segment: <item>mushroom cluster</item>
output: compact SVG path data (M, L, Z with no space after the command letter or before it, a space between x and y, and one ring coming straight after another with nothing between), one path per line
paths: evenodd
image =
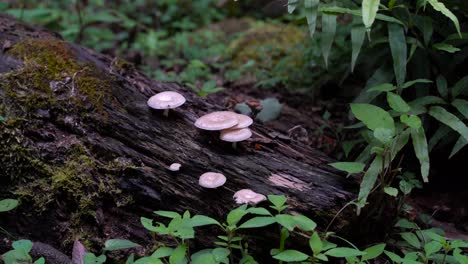
M249 116L228 111L219 111L217 112L209 113L197 119L195 123L196 127L204 130L213 131L221 131L220 138L221 140L233 143L233 147L236 148L236 143L247 139L252 136L252 132L248 127L254 122Z

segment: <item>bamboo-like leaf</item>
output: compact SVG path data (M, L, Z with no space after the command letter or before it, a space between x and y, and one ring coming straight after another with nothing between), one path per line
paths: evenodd
M401 113L405 113L410 111L411 109L409 105L403 100L401 96L392 92L387 92L387 101L390 107L394 110Z
M416 129L412 128L411 130L411 134L414 150L417 157L420 163L421 167L421 174L424 182L428 182L429 168L430 168L429 157L428 146L425 134L423 127L420 127Z
M404 83L406 76L407 51L407 47L404 30L402 26L390 23L389 25L388 23L389 41L393 62L394 71L398 87L401 87Z
M461 34L459 22L457 17L442 3L437 0L427 0L427 1L435 10L440 12L447 17L452 21L460 37L462 36Z
M380 4L380 0L363 0L362 3L362 12L363 22L367 30L370 31L370 29L375 20L378 10Z
M366 32L365 28L359 25L356 25L352 27L351 32L352 52L351 68L351 72L353 72L355 65L357 59L364 41L365 37L365 32Z
M329 14L339 15L340 14L350 14L356 16L362 17L362 10L352 9L342 7L334 6L320 6L319 8L319 12ZM388 22L391 23L401 24L399 25L405 26L405 24L401 21L394 17L381 14L377 14L375 18L377 20Z
M437 144L441 139L445 137L452 131L450 127L443 125L441 125L432 136L429 141L428 146L429 152L433 151L432 150Z
M453 148L449 157L449 159L453 157L456 153L468 144L468 141L464 139L461 135L455 144Z
M287 4L288 13L291 13L289 14L293 13L296 8L298 4L299 0L288 0L288 6Z
M318 8L320 1L318 0L305 0L304 4L305 6L305 13L309 29L310 37L313 37L314 33L315 33Z
M370 165L365 174L361 182L360 189L358 197L358 209L363 208L371 191L375 185L376 181L379 174L382 170L383 160L381 156L376 156L373 161Z
M467 140L468 140L468 127L456 116L439 106L434 106L429 109L429 114L442 123L450 127L454 130L456 131Z
M452 95L453 97L457 97L458 95L463 94L467 95L468 93L468 75L461 79L453 86L452 91Z
M460 49L450 44L446 43L437 43L432 45L432 47L436 50L444 51L450 53L454 53L460 51Z
M433 26L431 17L427 16L415 15L414 17L414 21L415 25L423 34L424 44L427 46L431 40L433 32Z
M447 81L444 76L440 75L438 75L436 80L436 84L438 91L442 98L447 99L448 95L448 92Z
M459 99L455 99L452 103L453 106L467 119L468 119L468 102L467 100Z
M333 44L334 39L336 32L336 16L334 15L323 14L322 17L322 27L321 48L323 57L325 62L325 66L328 67L328 59L331 48Z

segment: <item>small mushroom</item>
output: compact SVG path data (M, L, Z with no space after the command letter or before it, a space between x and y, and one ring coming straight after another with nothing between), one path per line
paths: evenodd
M252 133L250 129L248 128L242 128L240 129L228 129L221 131L220 138L221 140L229 142L230 142L234 143L232 144L234 149L236 148L237 142L245 140L251 137Z
M197 119L195 123L195 127L205 130L214 131L221 130L233 127L239 123L238 118L236 113L228 111L219 111L217 112L213 112L205 115Z
M230 129L237 129L246 128L253 124L253 119L246 115L242 114L237 114L238 122L238 124Z
M236 192L233 197L235 200L237 204L248 204L255 205L267 199L266 196L255 192L249 189L243 189Z
M216 188L222 186L226 182L226 178L223 174L211 172L207 172L203 174L202 174L199 179L199 185L205 188Z
M175 172L180 170L181 164L177 163L174 163L169 166L169 170Z
M169 109L173 109L178 107L182 105L186 102L186 99L180 94L176 92L170 91L165 91L152 96L147 102L148 106L154 109L160 110L164 110L164 116L168 117Z

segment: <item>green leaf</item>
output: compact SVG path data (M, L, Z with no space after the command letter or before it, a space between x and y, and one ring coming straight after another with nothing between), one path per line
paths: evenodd
M362 208L365 204L368 196L373 188L376 182L378 176L382 169L383 161L381 156L376 156L366 172L361 182L360 189L358 197L358 208Z
M400 117L400 121L405 124L411 128L417 129L421 127L422 125L422 123L419 117L415 115L401 115Z
M404 233L400 233L401 237L409 244L414 247L419 249L420 247L421 249L421 243L418 238L414 233L406 232Z
M314 256L318 255L322 250L323 246L323 244L320 237L317 232L314 232L310 238L309 241L309 245L312 250L314 254Z
M337 162L335 163L330 163L329 165L339 170L347 172L348 174L352 174L359 173L363 171L365 167L365 165L364 163L356 162Z
M228 225L236 225L241 219L244 216L248 213L245 209L245 207L240 207L235 209L228 213L227 220Z
M351 30L351 35L352 51L351 68L351 72L353 72L359 54L365 38L365 34L366 30L365 27L363 27L359 25L354 25Z
M180 216L181 215L177 213L172 211L155 211L154 213L160 216L170 218L172 219Z
M305 0L304 4L305 10L306 19L308 24L309 29L310 37L313 37L314 33L315 33L317 16L319 3L320 3L320 0Z
M437 79L436 82L438 91L442 98L447 99L448 97L448 91L447 82L444 76L440 75L436 77L438 78Z
M383 244L378 244L370 247L364 250L367 254L363 255L361 259L361 261L364 261L374 259L381 255L384 251L386 244L382 243Z
M391 260L396 263L400 263L402 262L402 258L394 253L388 251L384 251L384 252L390 259Z
M259 207L250 207L252 208L248 208L247 211L252 214L261 215L270 215L271 217L271 214L267 209Z
M465 96L468 92L467 90L468 84L468 75L461 79L453 86L452 91L452 95L454 98L461 94L465 94Z
M161 247L157 249L151 256L155 258L164 258L170 256L174 250L173 248L165 247Z
M362 10L345 8L337 6L320 6L319 9L320 12L328 14L336 14L334 15L343 14L350 14L356 16L362 17ZM399 25L405 26L405 24L401 21L391 16L384 15L380 14L375 15L375 19L391 23L401 24Z
M212 250L212 254L217 262L228 263L228 258L230 254L230 252L228 249L224 248L216 248Z
M17 240L19 241L15 241L12 243L12 247L16 250L23 252L23 253L28 254L31 250L33 246L33 243L29 240Z
M144 257L137 260L132 264L165 264L159 259L155 258L151 256L149 257Z
M35 263L32 264L45 264L45 260L44 257L42 257L40 258L33 262Z
M152 225L153 221L154 220L150 219L144 217L142 217L141 216L140 221L144 228L148 230L153 232L157 232L158 228Z
M382 83L367 90L366 92L378 91L383 92L387 92L392 91L398 89L393 84L389 83Z
M395 227L398 227L406 229L416 229L420 228L414 223L409 221L409 220L402 218L404 219L400 219L395 225Z
M455 144L450 154L449 159L453 157L459 151L468 144L468 140L467 142L461 135Z
M443 108L439 106L434 106L429 109L429 114L440 122L450 127L454 130L456 131L468 141L468 129L467 127L460 119Z
M268 195L268 200L277 208L282 208L284 204L285 205L287 200L286 196L282 195Z
M454 53L460 51L460 49L453 46L453 45L445 43L436 43L438 44L433 44L432 47L433 48L436 50L444 51L450 53Z
M468 256L465 255L460 248L456 248L453 252L453 257L459 262L457 263L463 264L467 264L468 262Z
M374 105L368 104L351 104L351 108L352 112L356 117L358 119L364 123L369 129L374 130L377 128L386 128L395 131L394 121L390 114L381 108Z
M439 242L437 241L432 241L424 245L424 250L426 254L426 256L430 256L435 253L442 249L443 245Z
M169 260L170 264L174 264L185 263L184 258L185 260L186 251L187 247L185 244L181 244L176 248L174 250L169 258Z
M430 153L435 146L436 146L439 141L448 135L452 131L450 127L443 125L441 125L432 136L430 140L429 139L428 148Z
M328 69L328 59L332 45L333 44L336 32L336 15L322 14L322 25L321 42L320 40L322 54L324 59L326 69L327 67Z
M303 215L294 215L293 218L296 226L300 229L304 231L312 231L316 228L317 224L314 221L307 217Z
M192 227L204 226L209 225L220 225L220 223L216 220L207 216L201 215L195 215L194 217L189 220L189 225Z
M432 19L430 16L418 15L413 15L414 23L419 29L423 34L424 43L427 47L428 46L431 40L433 32L433 26Z
M393 187L385 187L384 190L385 193L393 197L397 197L398 193L398 189L397 189Z
M432 81L427 79L417 79L415 80L409 81L404 83L401 88L404 89L408 88L416 84L421 83L432 83Z
M392 56L393 60L393 66L396 79L398 87L400 87L404 84L406 76L407 51L407 47L405 33L403 27L399 25L390 23L388 26L389 42Z
M276 223L276 219L273 217L255 217L253 218L248 220L244 223L239 226L240 229L245 228L255 228L262 227L270 225L274 223Z
M131 248L137 247L141 247L142 246L131 241L122 239L110 239L105 242L105 246L104 250L107 251L113 251Z
M343 258L359 256L365 255L367 253L351 248L342 247L338 247L329 250L324 253L326 255L339 258Z
M278 118L281 112L282 108L282 104L279 103L278 99L274 98L269 98L265 99L260 101L260 102L262 106L262 110L257 114L256 119L257 119L263 122L267 122L275 119Z
M282 252L281 252L278 254L273 256L273 258L283 261L290 262L295 262L304 261L308 259L309 257L308 255L296 250L286 250Z
M284 214L279 214L275 216L277 222L282 226L291 231L296 227L296 223L294 218L292 215Z
M461 99L455 99L452 103L453 106L467 119L468 119L468 101Z
M409 105L402 99L400 95L391 92L387 92L387 100L390 107L394 110L401 113L405 113L410 111L411 109Z
M374 22L377 14L380 3L380 0L363 0L362 3L362 16L363 22L366 28L369 30Z
M427 0L429 3L435 10L440 12L450 19L453 23L460 37L462 36L461 34L459 22L457 17L442 3L437 0Z
M11 199L3 199L5 200L0 200L0 212L5 212L10 211L17 207L19 202L17 201L19 200Z
M290 13L290 14L294 12L294 11L298 5L299 0L288 0L288 4L287 9L288 9L288 13Z
M417 157L420 163L421 167L421 174L424 182L428 182L429 168L430 168L429 155L428 146L425 134L423 127L420 127L416 129L412 128L411 130L411 134L414 150Z
M220 262L216 261L211 249L205 249L192 254L191 259L191 263L194 264L217 264Z

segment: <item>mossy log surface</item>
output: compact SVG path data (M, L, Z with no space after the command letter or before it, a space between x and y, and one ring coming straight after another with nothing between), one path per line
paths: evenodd
M2 215L0 225L11 232L13 236L47 243L67 253L74 239L81 239L88 247L95 248L108 238L127 238L148 246L154 239L140 224L140 216L151 217L154 210L190 211L221 219L234 206L233 192L247 187L263 194L284 194L288 196L291 210L311 217L324 227L342 206L354 197L355 185L328 165L332 160L322 153L293 141L286 142L268 137L272 131L260 124L253 124L253 138L240 144L237 150L232 149L230 144L218 141L218 133L205 133L195 128L193 124L198 117L212 111L227 109L208 99L202 99L189 89L175 83L163 83L149 79L124 61L97 53L89 49L65 42L57 34L25 25L9 17L0 15L0 115L6 119L0 122L0 198L17 197L23 204L14 212ZM148 108L146 102L151 95L166 90L178 91L188 99L186 104L170 113L168 118ZM214 190L201 188L198 184L198 176L207 171L222 172L228 179L224 187ZM202 229L201 233L208 238L198 242L210 246L212 229ZM167 168L174 161L182 164L181 172L171 173ZM9 237L5 237L0 248L6 249ZM345 221L338 220L338 227L347 225Z

